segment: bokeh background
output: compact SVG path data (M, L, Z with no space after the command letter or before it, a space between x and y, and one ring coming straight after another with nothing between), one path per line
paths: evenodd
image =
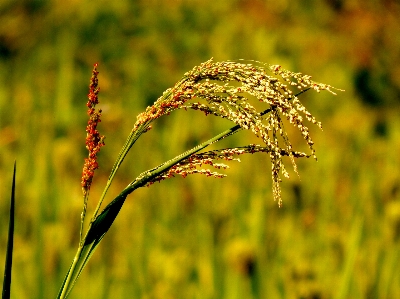
M301 96L303 103L323 125L324 131L310 125L319 161L308 159L298 161L301 178L293 175L282 183L283 208L278 208L272 197L269 158L261 154L243 157L241 163L231 163L225 179L213 179L195 175L185 179L177 178L136 191L129 197L116 221L84 271L70 298L354 298L400 298L400 4L394 0L328 0L296 1L282 0L222 1L202 0L74 1L2 0L0 6L0 256L4 259L13 162L17 159L17 209L12 294L13 298L54 298L71 262L79 240L79 225L82 203L80 176L85 156L86 97L93 63L99 62L100 98L103 115L99 130L106 135L106 144L99 156L100 166L92 188L89 209L94 208L116 157L140 112L153 102L188 70L213 56L216 61L241 58L259 60L311 75L314 79L347 90L336 95L309 92ZM141 172L157 165L232 125L198 112L179 112L155 122L153 129L138 141L125 161L109 193L108 201ZM226 140L220 146L244 145L252 141L245 131ZM306 144L293 129L290 137L296 149L306 150Z

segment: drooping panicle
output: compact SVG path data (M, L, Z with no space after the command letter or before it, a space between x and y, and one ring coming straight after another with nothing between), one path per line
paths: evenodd
M334 94L332 86L313 81L310 76L289 71L278 65L272 65L254 61L247 63L230 61L215 62L211 59L185 73L182 79L171 88L165 91L152 106L147 107L146 111L139 114L133 132L149 125L152 121L177 109L191 109L201 111L206 115L214 115L231 121L242 129L250 131L266 145L272 165L273 197L281 207L280 176L289 177L282 160L282 152L286 152L292 163L294 172L298 174L293 147L285 130L283 121L286 121L298 129L310 149L312 156L316 159L314 144L305 121L306 120L322 128L320 124L300 101L297 96L307 90L312 89L317 91L326 90ZM164 179L178 173L185 176L192 173L200 173L220 177L217 173L192 168L201 162L192 159L191 163L177 165L155 181ZM261 111L253 104L254 100L262 103L267 106ZM292 92L294 88L299 89L299 93Z

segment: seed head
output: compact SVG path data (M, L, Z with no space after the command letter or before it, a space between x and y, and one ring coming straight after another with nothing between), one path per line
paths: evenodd
M98 73L97 68L98 64L96 63L94 66L91 77L89 87L88 101L87 103L89 120L86 129L87 134L86 137L86 147L89 153L88 158L86 158L84 163L81 182L83 193L85 197L90 188L95 171L99 166L97 160L97 155L101 148L101 147L105 145L104 141L105 137L100 134L97 129L97 125L102 120L100 119L102 110L100 109L96 110L95 107L99 103L98 98L98 94L100 90L98 86Z
M201 111L206 115L213 115L230 120L245 130L249 130L265 144L269 154L272 165L273 197L281 206L280 173L287 178L289 175L282 162L282 153L286 153L289 157L297 174L297 167L294 159L296 156L283 125L283 118L299 130L310 150L312 156L316 158L315 151L313 147L314 143L304 122L303 116L310 122L322 128L321 125L303 105L291 88L296 87L302 92L309 89L313 89L317 91L326 90L334 94L331 86L312 81L310 76L292 72L284 69L278 65L270 65L254 61L250 64L230 61L220 62L215 62L211 59L187 72L184 76L174 87L167 90L157 101L138 117L134 130L140 128L142 124L147 124L160 117L178 109L191 109ZM158 179L163 179L177 173L200 173L192 169L190 165L197 165L199 160L192 160L171 169ZM252 103L255 99L265 104L267 109L259 112Z

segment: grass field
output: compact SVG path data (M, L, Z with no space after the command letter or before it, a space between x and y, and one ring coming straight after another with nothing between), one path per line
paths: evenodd
M328 93L306 93L299 98L323 126L323 131L310 125L318 160L298 159L300 180L285 161L292 178L282 182L283 208L273 201L269 158L261 153L243 157L241 163L231 162L226 178L214 179L196 175L164 181L136 191L130 195L115 223L96 251L69 298L208 298L212 299L259 298L400 298L400 120L399 5L393 1L310 1L308 5L287 1L208 1L99 1L95 4L88 1L3 1L0 5L0 205L0 258L5 256L9 200L13 162L17 161L16 225L12 290L12 298L55 298L78 245L82 200L80 177L85 156L86 97L92 65L99 62L100 105L104 113L98 129L107 137L99 157L100 168L96 173L89 200L89 214L94 209L118 153L140 113L194 66L213 57L215 61L240 58L259 60L311 75L313 79L347 90L335 96ZM193 111L179 111L156 122L152 130L139 139L126 159L109 192L108 202L140 173L165 161L230 127L231 123ZM236 146L255 141L242 131L213 147ZM294 148L307 151L307 146L299 133L288 128Z

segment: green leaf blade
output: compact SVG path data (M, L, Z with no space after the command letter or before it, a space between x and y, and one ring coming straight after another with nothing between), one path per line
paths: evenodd
M14 166L12 186L11 194L10 211L9 225L8 236L6 256L5 263L4 278L3 282L2 299L10 299L11 283L12 261L13 248L14 234L14 227L15 205L15 188L16 166L16 162L14 162Z

